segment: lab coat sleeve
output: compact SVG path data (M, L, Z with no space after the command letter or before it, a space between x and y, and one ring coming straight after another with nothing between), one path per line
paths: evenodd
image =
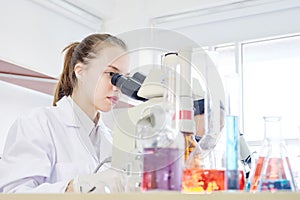
M47 183L38 184L43 181L43 177L31 177L29 178L25 178L16 182L11 183L3 187L3 193L64 193L66 189L69 182L70 181L63 181L51 184Z
M6 143L4 148L3 157L0 161L0 192L12 193L13 192L51 192L57 193L64 192L67 182L67 180L61 182L53 183L51 181L51 176L52 170L55 160L55 147L52 141L50 126L46 116L46 112L42 110L37 110L26 116L20 118L14 123L9 131Z

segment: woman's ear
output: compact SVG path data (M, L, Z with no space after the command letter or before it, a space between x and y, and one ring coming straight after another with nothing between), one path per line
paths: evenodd
M82 80L83 74L83 67L84 67L82 63L77 63L74 68L75 75L78 81L79 79L79 81Z

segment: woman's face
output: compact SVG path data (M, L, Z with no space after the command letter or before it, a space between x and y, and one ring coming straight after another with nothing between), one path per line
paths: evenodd
M90 60L82 83L84 84L83 91L86 96L87 103L91 105L95 111L99 110L105 112L111 110L113 105L118 101L119 92L118 88L111 84L112 73L127 74L129 67L129 56L124 54L124 50L118 47L108 47L101 50L97 55L95 59Z

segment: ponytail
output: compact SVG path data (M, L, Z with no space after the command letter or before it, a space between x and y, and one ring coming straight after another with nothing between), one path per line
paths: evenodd
M64 49L63 52L66 51L65 55L63 72L62 73L56 89L54 97L53 106L56 106L56 103L63 97L72 95L73 89L76 85L77 81L74 70L75 65L80 62L84 64L88 64L90 60L94 59L97 52L104 48L108 46L117 46L125 50L127 50L126 44L123 41L116 37L108 34L92 34L87 37L80 42L76 42L71 44Z
M66 52L64 62L64 66L63 71L61 75L55 91L54 97L53 106L56 106L56 104L62 97L71 95L73 91L74 86L76 82L76 78L74 70L74 65L77 63L71 62L75 59L72 59L72 56L75 49L80 43L79 42L75 42L63 49L63 52L67 51Z

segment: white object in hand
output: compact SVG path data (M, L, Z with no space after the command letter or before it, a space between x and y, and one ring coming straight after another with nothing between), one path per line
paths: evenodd
M124 192L125 190L125 182L124 173L121 171L116 170L111 168L104 171L95 174L81 175L80 175L74 179L73 184L74 192L77 193L92 193L90 192L97 193L117 193Z

